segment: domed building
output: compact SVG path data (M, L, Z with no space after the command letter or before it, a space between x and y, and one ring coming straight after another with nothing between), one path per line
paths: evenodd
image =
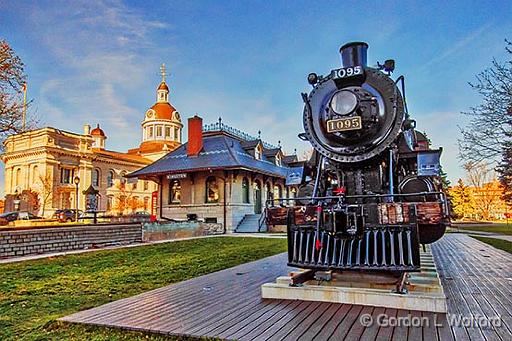
M179 112L176 109L169 101L169 89L165 79L166 74L164 64L161 68L162 76L162 80L157 89L156 94L156 103L146 111L144 118L141 124L142 128L142 141L139 148L129 150L128 154L137 154L153 160L157 160L166 154L180 146L182 141L182 130L183 126Z
M82 133L71 132L52 127L47 127L9 136L4 143L4 152L1 156L4 166L4 179L6 199L6 210L13 210L12 204L14 199L24 193L31 193L32 197L38 198L36 204L22 204L19 208L39 215L50 216L57 210L77 207L81 210L87 209L83 192L91 186L99 192L97 208L110 214L125 214L137 211L150 211L152 193L158 189L157 184L150 180L126 180L125 175L148 165L180 146L182 141L182 125L179 112L169 101L169 87L166 82L165 66L161 66L162 79L156 90L156 102L145 113L141 124L142 138L139 146L124 152L107 150L107 134L98 124L92 130L90 124L85 124ZM79 195L76 199L76 181L79 181Z

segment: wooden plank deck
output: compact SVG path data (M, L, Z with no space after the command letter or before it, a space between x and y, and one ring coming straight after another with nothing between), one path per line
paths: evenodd
M431 247L448 300L448 314L467 316L479 314L487 318L501 317L502 327L450 326L446 315L412 311L331 303L262 299L260 295L260 285L274 280L277 276L286 274L293 269L286 267L286 255L282 254L171 285L62 318L63 321L91 324L175 335L204 336L243 340L403 340L512 340L512 256L504 251L497 250L468 236L460 234L449 234ZM406 326L363 326L360 321L361 314L369 314L375 319L383 312L389 317L413 316L428 319L428 325L422 327Z

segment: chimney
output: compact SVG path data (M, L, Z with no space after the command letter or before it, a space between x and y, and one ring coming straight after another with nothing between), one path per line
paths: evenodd
M89 124L85 124L83 128L84 135L90 135L91 131L91 126Z
M202 118L196 115L193 117L188 119L188 132L187 155L190 156L198 156L200 152L203 148L202 123Z
M340 52L342 56L342 66L346 68L348 67L361 66L366 66L367 62L367 54L368 44L364 42L352 42L344 45L340 48Z

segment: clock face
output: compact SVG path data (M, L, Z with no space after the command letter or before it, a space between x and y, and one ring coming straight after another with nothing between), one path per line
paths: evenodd
M180 120L180 116L179 112L175 112L175 118L176 120Z
M152 110L148 110L146 114L147 119L148 118L152 118L154 115L154 111Z

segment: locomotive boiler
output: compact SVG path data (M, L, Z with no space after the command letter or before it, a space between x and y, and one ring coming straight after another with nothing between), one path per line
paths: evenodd
M442 237L449 222L446 198L441 188L439 159L442 149L431 149L428 137L416 130L416 122L410 117L405 100L405 77L391 78L395 63L392 59L373 67L367 65L367 44L363 42L352 42L341 47L342 66L323 76L312 73L308 75L308 82L313 88L309 94L302 94L304 105L303 118L304 132L299 137L310 142L314 150L311 159L294 173L301 175L298 195L290 205L282 205L287 199L269 203L266 214L268 224L286 224L288 239L288 266L319 270L368 270L402 272L420 270L420 245L432 243Z

